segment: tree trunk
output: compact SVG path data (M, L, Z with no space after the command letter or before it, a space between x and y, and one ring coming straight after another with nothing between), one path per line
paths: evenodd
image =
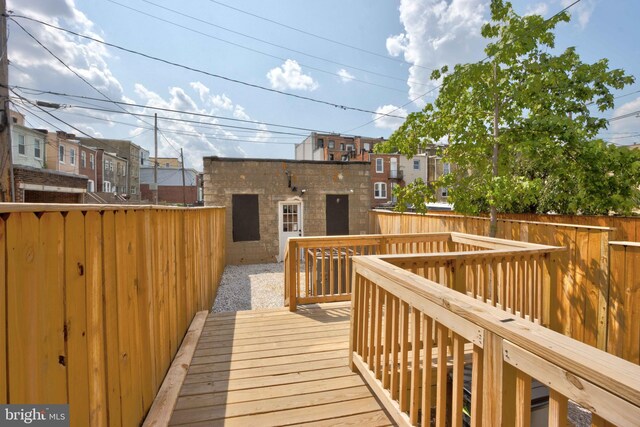
M495 86L494 91L494 106L493 129L494 142L492 160L492 178L498 177L498 164L499 148L498 144L499 130L499 107L497 73L497 65L494 61L493 67L494 81ZM489 237L496 237L497 233L497 209L494 201L490 206L490 224Z

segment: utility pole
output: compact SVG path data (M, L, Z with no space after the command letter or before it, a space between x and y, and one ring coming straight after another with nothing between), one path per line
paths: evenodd
M0 0L0 41L0 50L3 54L0 58L0 96L2 108L0 111L0 202L15 201L13 178L13 174L11 146L10 123L11 119L9 109L8 66L6 0Z
M158 146L157 135L158 131L157 120L157 112L154 115L154 144L155 148L154 167L154 175L153 196L154 194L153 200L153 204L158 205L158 181L157 177L158 157Z
M186 192L185 183L185 175L184 162L183 151L182 146L180 150L181 160L182 180L182 187L183 199L183 203L186 207L186 195L185 190Z

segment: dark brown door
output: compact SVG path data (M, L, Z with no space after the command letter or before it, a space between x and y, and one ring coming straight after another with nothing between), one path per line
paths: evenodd
M349 235L349 200L348 195L326 195L326 235Z

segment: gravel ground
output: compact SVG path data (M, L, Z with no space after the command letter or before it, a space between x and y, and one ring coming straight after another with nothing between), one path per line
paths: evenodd
M226 265L213 309L214 312L236 311L258 309L284 307L284 263L273 263L271 264L245 265Z

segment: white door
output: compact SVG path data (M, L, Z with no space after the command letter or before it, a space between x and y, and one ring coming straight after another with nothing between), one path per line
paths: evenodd
M301 201L279 202L279 240L280 246L279 261L283 261L288 237L303 237L303 207Z

